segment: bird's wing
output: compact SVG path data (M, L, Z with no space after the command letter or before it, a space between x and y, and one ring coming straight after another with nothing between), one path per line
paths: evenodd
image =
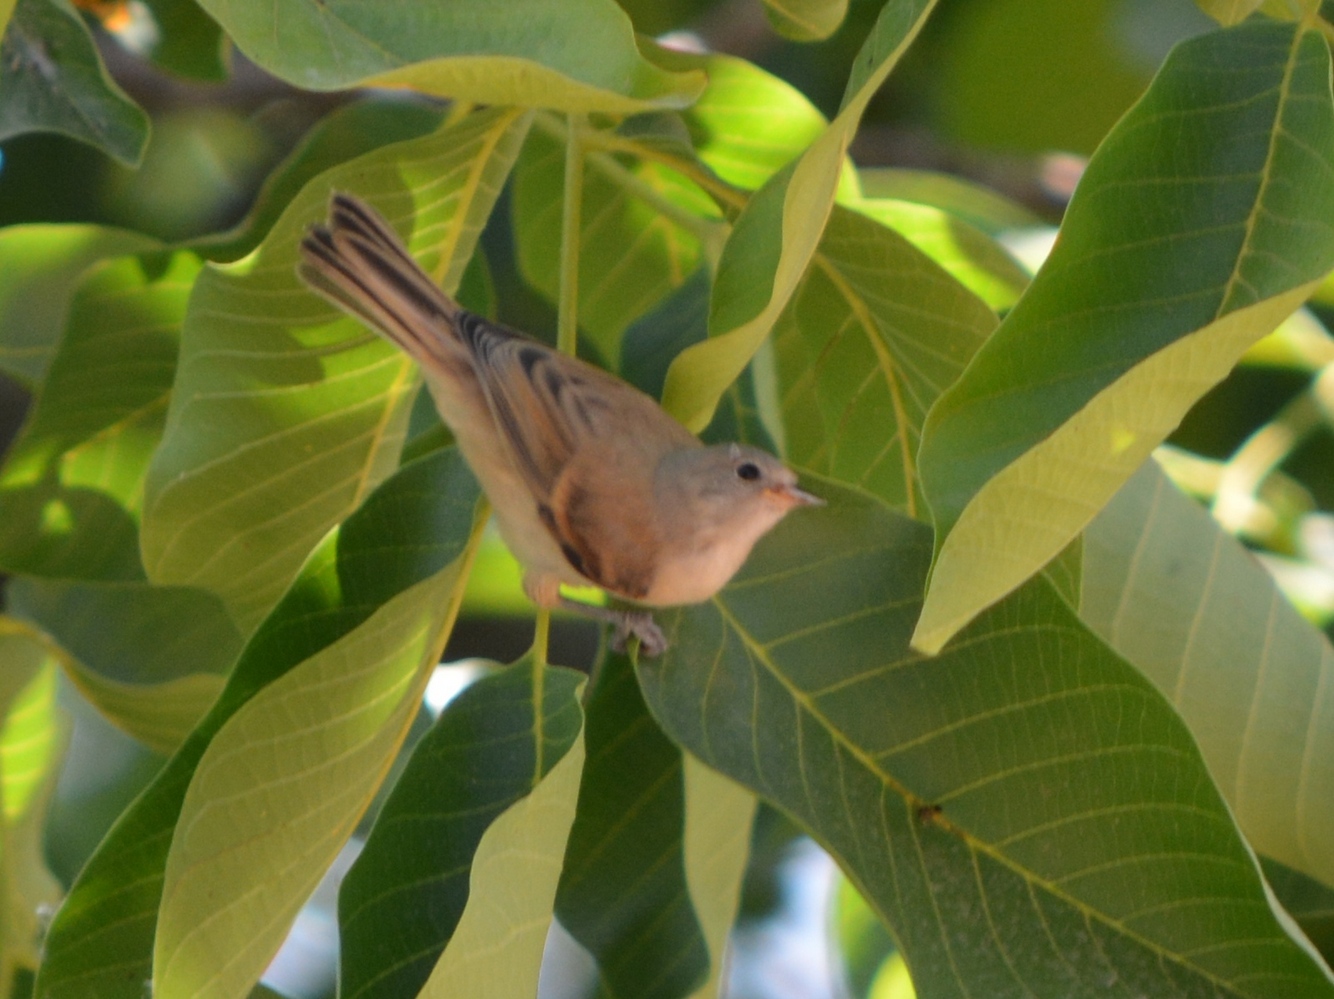
M594 442L633 435L639 438L637 449L655 462L661 450L696 445L697 441L644 394L595 367L562 354L541 343L464 311L457 320L458 332L469 349L497 426L510 450L515 466L540 504L550 502L555 485L575 457ZM605 443L596 450L607 450Z

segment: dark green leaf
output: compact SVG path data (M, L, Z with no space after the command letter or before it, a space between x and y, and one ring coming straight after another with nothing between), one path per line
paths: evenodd
M793 515L759 546L742 573L710 603L661 620L673 644L664 657L638 666L645 699L666 731L691 751L792 814L833 854L899 940L921 996L1104 996L1113 985L1125 996L1330 996L1334 991L1325 969L1288 935L1271 907L1256 867L1186 728L1152 685L1087 631L1044 581L1035 580L974 622L942 655L927 660L908 648L932 550L929 528L891 513L879 501L825 482L817 487L830 507Z
M128 166L138 164L148 138L149 120L146 114L122 92L106 73L87 27L65 0L19 0L0 44L0 140L32 131L57 132L102 149Z

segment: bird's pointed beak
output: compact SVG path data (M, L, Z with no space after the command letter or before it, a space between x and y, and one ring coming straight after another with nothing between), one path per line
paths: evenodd
M782 498L792 506L826 506L826 501L793 485L774 486L770 491L775 495Z

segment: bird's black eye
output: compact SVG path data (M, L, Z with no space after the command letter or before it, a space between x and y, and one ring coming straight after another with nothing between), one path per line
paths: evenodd
M736 467L736 473L741 480L750 481L757 480L761 474L759 467L754 462L745 462Z

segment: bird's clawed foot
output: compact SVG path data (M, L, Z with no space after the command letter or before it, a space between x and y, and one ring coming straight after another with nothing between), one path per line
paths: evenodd
M649 611L604 607L587 604L561 596L558 604L565 609L594 619L612 624L614 629L610 647L618 653L624 652L631 637L639 638L640 654L647 657L656 657L666 650L668 642Z
M616 612L619 616L611 642L612 649L618 653L625 652L629 637L638 637L640 644L640 654L650 658L656 657L666 650L668 644L664 634L648 611L637 611L621 610Z

